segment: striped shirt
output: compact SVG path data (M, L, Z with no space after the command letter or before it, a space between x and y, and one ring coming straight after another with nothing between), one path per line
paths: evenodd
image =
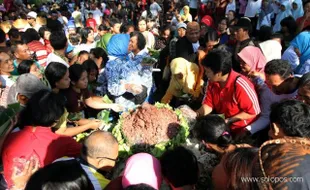
M40 64L40 66L44 68L46 67L47 57L48 55L46 47L39 41L37 41L35 40L27 44L28 47L32 54L34 53L35 54L39 64Z
M229 74L225 87L221 88L218 82L209 82L205 98L203 104L207 105L217 112L219 114L224 114L226 118L230 118L242 112L248 113L248 114L257 116L261 112L259 103L257 95L254 86L247 78L236 72L232 70ZM236 122L231 125L232 130L245 127L254 121L257 117L253 117L253 118Z

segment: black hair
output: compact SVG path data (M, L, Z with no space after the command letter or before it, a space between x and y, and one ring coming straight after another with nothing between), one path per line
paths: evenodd
M82 65L78 64L73 64L75 65L71 65L69 68L69 76L72 82L77 82L81 77L83 72L87 71L86 70Z
M85 61L84 61L82 65L87 72L89 74L91 71L96 70L99 74L99 70L98 67L95 62L96 61L91 60L93 59L89 59Z
M60 31L56 32L52 32L50 36L50 41L51 45L54 49L55 50L60 50L65 49L65 48L67 44L67 38L64 32L63 31Z
M245 177L251 177L253 176L253 172L255 168L255 162L258 156L258 149L256 148L238 148L231 152L229 152L221 159L225 159L222 162L223 166L225 169L226 174L229 180L227 185L227 189L233 190L248 189L259 189L258 186L257 182L247 181L243 181L242 178Z
M55 162L40 169L31 176L26 186L25 190L51 190L55 189L60 190L93 190L94 188L91 182L86 173L79 163L74 159L69 159L71 160L59 161Z
M288 30L290 35L293 37L296 35L297 27L297 23L293 17L289 16L290 17L287 17L283 19L282 19L280 23L283 28L283 26L287 27Z
M203 140L207 143L210 143L215 144L221 147L228 147L232 142L233 144L232 136L230 135L230 131L228 126L226 124L224 119L217 115L208 115L198 119L194 127L194 133L195 137L199 140Z
M34 29L32 28L30 28L26 30L23 36L24 37L23 41L24 40L26 44L27 42L27 44L33 41L39 41L40 39L39 33Z
M275 59L270 61L266 64L266 65L264 70L266 75L278 75L284 80L290 77L290 76L293 72L291 66L288 61L279 59Z
M104 68L105 68L106 64L107 63L109 59L107 53L102 49L104 48L97 47L92 49L91 48L90 54L94 54L92 55L97 59L101 58L100 57L102 58L102 62L101 67ZM101 69L100 67L99 69Z
M109 21L110 28L111 27L113 27L117 24L121 24L121 21L119 19L115 18L111 18Z
M103 24L100 24L98 28L98 31L108 31L111 29L109 27Z
M45 26L41 26L43 27L40 27L39 32L40 37L43 38L44 38L44 34L47 30L48 31L50 32L50 29Z
M281 32L275 32L277 33L273 33L270 37L270 39L274 39L279 38L282 42L284 38L283 34L279 33Z
M122 24L121 29L120 27L120 32L123 33L127 33L132 26L134 29L134 25L130 24Z
M93 15L93 13L91 12L89 12L88 15Z
M89 55L89 52L84 50L83 50L79 52L78 57L85 54Z
M198 164L197 159L193 153L189 150L181 146L180 146L171 150L167 150L162 156L160 160L163 177L165 177L169 183L171 183L175 188L181 187L187 185L194 185L197 183L198 179Z
M27 103L25 108L21 111L20 116L20 122L21 126L37 126L50 127L63 115L65 108L65 100L63 96L52 92L49 90L41 90L37 92L29 99Z
M11 46L11 54L12 52L13 56L16 51L18 46L20 45L23 46L21 45L26 45L26 43L22 41L18 41L14 42Z
M35 64L36 63L32 60L23 60L18 66L17 70L20 76L21 75L26 73L30 73L31 67L34 63Z
M310 90L310 72L309 72L305 74L299 79L298 86L300 88L302 87L308 90Z
M19 37L21 35L19 31L17 31L19 30L15 28L11 28L8 33L8 35L10 39L15 38L15 39Z
M81 39L81 35L77 33L75 34L69 34L69 40L72 45L78 45L80 43Z
M271 123L275 123L279 125L279 126L283 131L285 135L285 136L298 137L302 137L309 138L310 136L310 106L297 100L285 100L278 103L276 103L271 106L270 121Z
M213 72L215 74L222 72L222 75L225 75L231 72L232 68L232 55L228 51L217 49L213 49L215 50L210 51L203 61L203 66L206 67L210 68Z
M303 1L303 7L305 7L309 2L310 4L310 0L305 0L307 1Z
M149 185L142 183L140 184L132 185L125 188L124 190L156 190L154 188Z
M87 43L87 40L88 36L91 32L92 31L94 30L90 27L85 27L87 28L82 28L80 32L81 38L81 40L82 38L81 43Z
M219 36L217 31L213 29L209 29L207 33L205 35L204 40L205 38L205 43L209 42L210 41L217 41L219 40Z
M137 45L139 49L139 50L143 50L145 48L146 44L146 40L142 33L135 31L130 34L130 38L134 37L135 36L137 37L137 41L138 45Z
M262 26L261 26L259 31L258 34L258 41L262 42L271 39L272 33L272 28L269 26L264 25Z
M0 30L0 43L2 43L6 41L6 36L5 32L1 29Z
M68 69L64 64L57 62L52 62L46 67L45 71L45 75L48 81L52 88L54 88L56 87L56 83L60 81L65 75L67 73Z

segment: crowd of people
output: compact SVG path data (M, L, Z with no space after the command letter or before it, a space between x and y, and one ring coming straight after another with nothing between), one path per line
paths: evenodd
M216 155L220 162L209 171L212 179L204 186L213 189L245 189L309 189L310 141L310 0L188 0L160 1L154 0L92 1L43 1L32 4L18 0L5 0L0 7L0 138L1 168L0 189L21 190L98 189L150 190L166 188L177 190L195 189L204 167L193 152L185 146L172 147L159 158L143 152L132 155L126 161L125 168L118 177L112 179L110 174L118 161L119 145L115 137L109 132L102 130L103 122L95 117L102 110L110 110L112 122L116 122L121 113L130 111L142 104L160 102L180 109L186 118L195 121L190 132L190 137L198 141L202 150ZM88 131L93 131L82 143L78 143L73 137Z

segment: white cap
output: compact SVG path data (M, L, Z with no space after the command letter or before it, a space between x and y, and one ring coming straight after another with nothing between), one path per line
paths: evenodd
M28 13L27 16L32 18L35 19L37 18L37 13L33 11L32 11Z

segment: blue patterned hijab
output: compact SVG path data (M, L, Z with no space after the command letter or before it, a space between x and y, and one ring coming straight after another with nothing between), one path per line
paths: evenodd
M109 56L113 56L118 58L128 60L128 48L130 37L128 34L117 34L112 36L107 46L107 51Z

